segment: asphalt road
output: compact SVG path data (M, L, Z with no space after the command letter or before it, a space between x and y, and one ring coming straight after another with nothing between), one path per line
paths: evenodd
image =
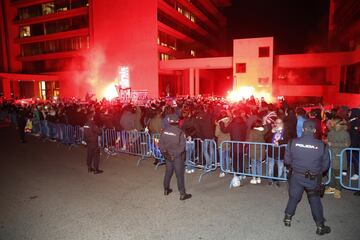
M35 240L102 240L112 239L116 240L137 239L236 239L293 240L327 239L360 240L360 197L353 196L352 192L344 191L342 200L327 196L323 199L325 215L333 231L330 235L319 237L315 234L315 225L312 219L306 196L299 205L291 228L285 228L282 222L283 213L287 200L287 184L283 185L279 188L275 186L246 184L242 187L234 189L227 188L231 177L218 178L218 172L206 176L198 184L199 171L186 175L187 192L192 193L193 198L184 202L179 201L175 176L172 183L174 191L170 196L163 196L162 182L164 167L154 171L151 159L143 161L140 167L136 166L137 157L120 155L106 159L103 154L101 166L105 172L100 175L88 174L85 164L85 148L80 146L70 149L65 146L30 136L26 144L19 144L15 129L0 125L0 240L30 239Z

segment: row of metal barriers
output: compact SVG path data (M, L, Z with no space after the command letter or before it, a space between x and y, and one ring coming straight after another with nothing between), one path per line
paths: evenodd
M220 168L220 171L226 174L262 178L271 181L287 181L288 177L288 172L283 160L286 145L276 146L273 144L265 143L227 141L222 142L219 146L214 140L209 140L194 139L186 142L185 162L187 171L190 171L196 168L201 169L202 172L199 177L199 182L204 175ZM157 160L156 169L166 162L160 151L159 144L160 134L149 134L148 132L130 131L117 131L114 129L104 129L102 136L102 147L119 152L140 156L138 163L147 158L152 157ZM341 173L346 165L349 173L345 176L341 174L337 178L345 189L360 191L360 180L351 180L354 172L354 166L359 172L359 148L346 148L339 154L341 170L340 168ZM324 184L329 184L331 180L331 167L327 175L324 179Z
M221 172L232 175L252 177L266 179L270 181L287 181L288 170L284 164L283 157L287 145L275 146L274 144L266 143L227 141L218 144L213 140L192 139L187 141L185 154L186 164L186 169L190 172L196 168L202 170L199 179L199 183L205 174L215 171L219 168ZM157 160L156 169L166 162L161 153L159 146L160 134L152 134L142 131L118 131L114 129L103 129L99 141L99 146L104 149L108 156L113 154L124 153L141 157L137 163L138 167L142 161L151 157ZM46 121L33 124L35 130L42 136L46 138L55 139L70 146L81 144L85 144L83 127L63 124L53 124ZM345 176L341 174L337 177L342 187L346 189L360 191L360 180L350 180L354 173L360 171L359 158L360 148L344 148L338 156L340 160L340 174L347 165L348 174ZM331 179L331 167L325 179L325 184L329 184Z

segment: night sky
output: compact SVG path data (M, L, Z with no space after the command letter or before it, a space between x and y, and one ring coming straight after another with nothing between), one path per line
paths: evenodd
M288 54L325 51L326 49L328 21L329 0L232 0L232 5L224 10L228 20L228 46L232 46L231 39L238 38L259 37L274 36L275 44L275 54ZM228 49L230 54L233 49Z

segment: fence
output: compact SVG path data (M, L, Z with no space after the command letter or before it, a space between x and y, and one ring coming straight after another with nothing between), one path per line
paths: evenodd
M351 179L355 174L359 176L360 166L360 161L359 157L360 153L360 148L346 148L342 150L338 156L340 157L340 173L339 180L342 187L346 189L351 190L360 191L360 179L358 178L353 180ZM347 166L347 173L345 177L342 173L344 169L345 163Z
M191 170L195 168L199 168L203 170L199 178L199 183L203 175L216 170L219 166L222 172L230 174L263 178L271 180L286 181L288 172L284 164L283 157L286 145L276 146L274 144L249 142L227 141L222 142L218 148L215 141L208 139L204 140L198 139L194 139L186 142L186 166L187 170ZM160 151L159 146L160 133L151 135L147 132L133 131L117 131L114 129L103 129L102 134L99 140L99 145L110 152L115 153L124 153L141 157L137 163L138 167L141 161L152 156L158 161L155 169L166 162ZM68 145L84 144L84 129L80 126L75 126L59 123L53 123L43 120L44 121L33 122L33 127L32 132L39 134L45 138L51 138ZM352 180L351 178L355 173L359 176L360 166L359 162L360 148L347 148L342 150L338 156L340 157L340 174L344 169L346 159L348 170L347 176L340 175L338 178L342 187L351 190L360 191L360 179ZM15 116L3 114L1 114L1 119L9 118L12 123L16 123ZM328 172L326 184L330 184L332 168Z
M152 153L151 148L151 138L148 132L132 131L117 131L114 129L102 129L102 142L101 146L107 149L111 152L120 153L126 153L132 155L140 156L141 157L138 161L137 165L139 165L141 161L148 157L151 157Z
M199 183L204 175L212 171L216 170L219 165L217 155L217 145L215 141L210 139L202 140L197 138L190 141L188 140L186 144L185 164L188 171L190 171L195 168L199 168L204 170L199 177ZM152 155L158 162L155 168L157 169L159 166L165 163L165 160L160 151L159 146L160 134L153 134L151 138L151 147Z
M247 176L265 178L272 180L287 181L287 171L283 159L286 145L276 146L274 144L266 143L243 142L233 141L225 141L220 144L220 161L221 171L231 174L243 176ZM277 171L275 171L277 166Z

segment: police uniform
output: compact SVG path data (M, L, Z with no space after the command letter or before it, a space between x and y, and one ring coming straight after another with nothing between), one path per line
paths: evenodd
M90 121L89 119L84 126L84 135L87 146L87 160L88 172L94 172L94 174L99 174L103 172L102 170L99 170L100 153L100 149L98 143L98 136L100 135L101 131L97 125L95 123L91 117Z
M285 163L292 171L289 181L289 198L287 206L285 210L285 217L284 222L286 227L291 225L291 217L295 214L296 208L302 197L304 191L306 191L308 199L311 209L313 218L317 226L317 234L322 235L330 232L330 228L324 225L325 220L323 214L323 209L320 196L321 194L321 180L324 172L328 171L330 164L330 158L328 148L323 142L314 137L316 126L315 122L308 120L304 122L302 137L290 141L286 149L285 156Z
M168 121L170 122L170 126L169 126L162 131L160 138L160 150L166 161L166 170L163 184L164 186L164 194L167 195L173 191L170 188L170 183L172 176L175 170L177 182L178 189L180 193L180 200L185 200L191 197L191 194L187 194L185 190L184 175L184 167L185 169L184 157L186 142L185 133L177 126L178 118L176 115L170 115Z

